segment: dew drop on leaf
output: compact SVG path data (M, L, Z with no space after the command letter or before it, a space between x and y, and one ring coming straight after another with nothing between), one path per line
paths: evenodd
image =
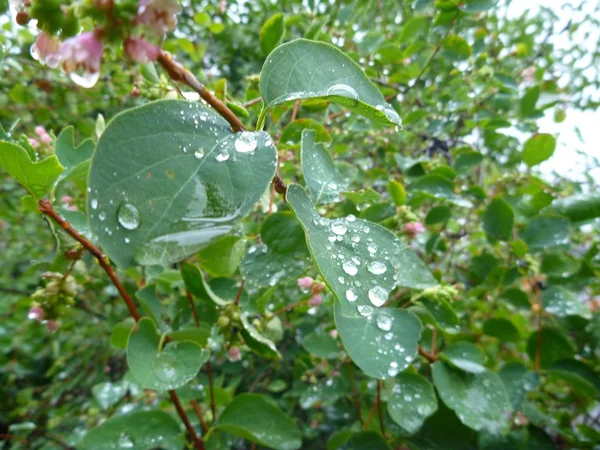
M376 307L383 305L387 301L388 293L383 287L379 286L375 286L368 291L368 296L372 304Z
M90 205L93 210L97 209L99 205L99 203L97 199L93 199L90 201Z
M353 302L357 300L358 296L357 295L352 289L348 289L347 291L346 289L345 295L347 299L349 302Z
M119 224L124 228L128 230L133 230L137 229L140 224L139 213L138 209L131 203L123 202L119 207L117 213L117 219Z
M226 150L222 150L217 154L215 158L218 162L222 162L227 161L230 157L230 155L228 151Z
M377 325L380 330L384 331L388 331L391 329L392 325L392 318L385 314L381 314L378 318L377 321Z
M345 84L335 84L331 86L326 90L326 95L333 95L347 98L353 100L358 100L359 96L358 92L350 86Z
M343 221L339 220L335 220L331 225L331 231L335 234L339 236L341 236L345 235L347 231L347 227L345 223Z
M197 159L201 159L203 157L205 153L203 148L199 148L199 149L195 151L194 155Z
M373 261L368 264L368 271L376 275L377 275L385 273L387 269L384 263L383 263L379 261Z
M257 140L252 132L241 132L236 139L234 145L236 151L242 153L246 153L254 151L257 147Z
M358 269L355 263L351 261L345 261L342 266L344 272L348 274L349 275L354 276L358 273Z
M365 317L366 317L370 316L373 312L373 308L371 306L367 305L360 305L357 307L358 313Z

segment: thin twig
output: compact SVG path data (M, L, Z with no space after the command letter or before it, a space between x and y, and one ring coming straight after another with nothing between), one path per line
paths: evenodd
M212 367L209 361L207 361L206 366L209 380L210 406L213 418L213 422L217 421L216 420L216 406L214 394L213 376L212 371Z
M299 109L300 103L299 99L298 101L297 99L296 101L293 108L290 122L292 122L296 120L296 117Z
M427 61L414 81L412 85L408 86L404 93L405 93L412 89L420 80L422 76L423 76L429 65L433 60L441 48L441 47L448 36L450 32L457 20L460 10L457 11L452 20L445 33L441 39L438 43L432 54Z
M199 326L199 320L196 309L193 297L190 291L186 289L186 298L187 298L194 318L195 324L198 329Z
M234 301L234 304L237 305L239 304L239 301L243 292L245 281L243 278L242 281L237 293L236 297Z
M375 401L372 406L368 416L366 422L364 423L363 430L367 431L370 427L373 416L375 411L377 407L377 401Z
M246 108L250 107L261 102L262 101L262 97L257 97L257 98L250 100L242 104L243 107Z
M201 424L205 434L209 431L209 428L205 421L203 416L203 412L201 407L196 400L192 399L190 402Z
M346 359L346 364L349 377L351 384L353 395L353 401L359 417L360 423L363 424L363 419L359 401L359 397L358 392L355 385L355 382L351 366L349 359Z
M183 408L177 395L174 390L168 390L169 394L172 401L190 436L191 436L194 447L197 450L205 450L205 446L202 438L198 436L195 430L191 424Z
M418 348L418 353L424 357L431 363L435 362L438 359L437 356L427 352L419 345Z
M243 131L245 127L235 114L220 100L215 96L187 70L177 62L175 62L170 54L166 52L162 52L158 58L157 61L168 74L173 81L182 82L199 94L202 99L216 110L221 116L227 120L235 132Z
M309 303L310 299L309 299L307 300L306 300L291 304L285 306L276 311L267 317L268 321L272 320L275 317L285 312L293 309L299 306L305 305Z
M378 415L380 423L380 430L383 437L387 439L387 437L384 424L383 417L381 402L381 393L382 381L378 379L377 384L377 395L376 400L378 411Z

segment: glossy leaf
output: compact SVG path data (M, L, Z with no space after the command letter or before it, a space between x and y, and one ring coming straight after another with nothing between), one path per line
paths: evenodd
M298 222L293 213L286 211L270 214L262 224L260 233L263 243L267 245L269 249L276 253L284 254L289 253L307 253L306 241L303 229Z
M436 412L438 406L435 392L432 385L421 375L404 372L396 376L396 383L388 400L388 411L393 420L404 430L409 434L414 434L419 430L427 418Z
M170 414L160 411L137 411L120 416L116 416L107 420L87 433L79 444L79 448L90 450L113 450L117 448L125 448L133 450L146 450L150 448L158 447L168 450L179 450L184 443L184 439L179 424Z
M244 257L240 266L240 272L245 280L253 286L261 288L276 286L277 284L294 280L303 274L308 269L308 258L306 254L298 253L278 253L273 251L262 243L249 248L247 253Z
M587 319L591 318L592 313L584 300L578 298L575 293L561 286L551 286L542 293L542 302L544 310L549 313L559 317L574 316L579 316Z
M505 200L500 197L496 197L488 204L483 217L483 228L489 240L493 242L500 239L504 240L508 240L512 238L512 234L514 221L514 213L512 207Z
M511 362L503 365L498 374L505 386L514 410L520 410L528 392L536 390L541 379L537 373L528 370L525 366L520 363L515 363Z
M538 216L529 221L522 235L529 248L534 251L538 251L562 245L568 244L569 240L569 223L568 219L562 217L548 216Z
M463 450L467 448L473 437L473 432L462 423L453 411L446 407L443 402L439 402L437 411L426 420L424 425L415 436L409 438L410 442L414 444L421 450Z
M541 368L546 368L559 360L572 358L576 352L573 345L563 334L556 330L551 328L543 328L531 334L527 342L527 352L532 362L536 361L538 353Z
M469 342L463 341L459 341L448 346L440 353L440 357L445 361L451 365L466 372L474 373L476 374L486 372L485 363L486 358L484 353L475 345Z
M370 119L393 125L401 125L401 120L397 112L385 101L384 97L356 63L337 48L327 43L302 39L298 39L277 47L268 57L262 69L260 81L260 91L265 104L269 108L289 101L316 98L323 98L342 105Z
M264 54L268 54L276 47L277 47L283 38L285 31L285 23L283 14L279 13L269 18L263 25L260 31L259 42L261 48Z
M432 365L432 373L435 386L440 396L446 405L455 411L457 415L464 424L476 430L485 429L493 433L500 433L506 430L509 425L506 414L512 410L505 387L497 375L489 371L473 374L454 369L439 361Z
M553 363L548 369L548 374L551 379L561 379L573 387L576 391L582 395L590 397L600 397L600 377L596 374L594 370L583 362L575 359L566 359Z
M59 180L67 179L71 177L73 173L77 173L78 170L84 170L87 174L88 168L83 168L82 164L85 164L91 159L95 146L92 139L86 139L77 146L75 146L74 139L74 127L70 126L63 129L55 141L55 153L60 163L65 169L59 176Z
M0 168L4 169L22 185L34 198L39 199L48 193L64 169L55 155L51 156L37 162L32 161L26 150L20 146L9 142L0 141Z
M308 118L299 118L288 124L283 131L280 137L280 143L288 144L299 144L301 141L303 132L306 130L312 130L315 134L315 142L329 143L333 140L324 125L314 119Z
M339 200L341 192L346 190L348 186L337 170L329 153L325 148L323 144L315 142L315 132L312 130L304 130L302 134L301 149L301 161L305 182L312 195L315 203L331 203Z
M338 346L337 340L333 338L330 334L325 332L322 328L318 327L312 332L305 336L302 340L302 345L306 351L321 358L328 359L337 359L340 354L340 349Z
M276 360L281 359L281 356L273 342L263 335L259 333L257 329L250 322L248 318L244 313L241 316L242 329L241 327L240 332L246 343L251 350L260 356L268 359L272 359Z
M242 394L235 397L220 415L216 424L216 428L267 447L279 450L295 450L300 448L302 444L302 435L298 427L281 409L261 395L253 394Z
M179 261L231 231L238 222L260 198L274 175L276 162L276 152L271 139L265 132L231 134L229 124L213 110L198 103L179 101L159 101L126 111L116 116L108 125L97 145L90 171L90 193L88 197L88 209L91 227L100 244L110 257L121 266L129 266L135 261L140 264L167 264Z
M145 388L159 390L170 390L183 386L196 376L202 364L208 360L209 352L203 349L198 343L191 341L173 341L165 345L161 351L158 350L160 338L153 321L148 318L143 318L134 327L130 334L127 347L127 360L131 371L136 380Z
M223 237L204 248L200 250L197 254L198 261L203 270L216 277L230 277L235 273L245 253L246 247L246 243L245 239L233 235Z
M517 342L520 338L520 334L518 329L510 320L503 318L490 318L483 323L483 332L488 335L499 339L506 342Z
M186 289L196 297L200 299L214 302L216 305L223 306L231 302L230 301L223 299L214 292L205 280L203 275L197 266L191 263L183 263L180 267L182 278L186 287Z
M537 134L526 141L523 148L522 157L523 161L530 167L537 165L550 158L553 154L556 147L556 140L551 134Z
M555 201L548 210L567 217L573 222L583 222L600 217L600 195L596 193L592 193L568 197Z

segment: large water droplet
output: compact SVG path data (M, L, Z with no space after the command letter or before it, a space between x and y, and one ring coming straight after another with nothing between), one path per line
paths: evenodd
M94 86L98 80L101 72L80 72L82 73L70 72L69 76L73 82L80 86L84 88L90 88Z
M90 204L91 208L95 210L96 209L98 208L99 204L98 200L96 199L91 199Z
M157 355L152 364L152 368L157 378L164 382L168 384L173 384L177 381L178 375L178 362L176 357L174 354L162 352Z
M357 300L358 296L352 289L348 289L347 291L346 289L345 295L347 299L349 302L353 302Z
M390 366L388 369L388 375L393 377L394 376L399 372L399 367L397 362L393 361L391 363L390 361Z
M340 236L345 235L347 231L347 227L345 223L341 220L335 220L331 225L331 231L335 234Z
M345 273L352 276L356 275L358 271L358 269L355 263L351 261L345 261L342 266L343 269Z
M359 305L357 308L358 312L364 317L368 317L369 316L373 313L373 309L371 306L367 305Z
M195 151L194 155L197 159L201 159L205 154L205 152L203 148L199 148L199 149Z
M399 115L394 109L390 107L386 107L383 111L389 121L399 126L397 127L400 128L402 121Z
M257 140L253 132L243 132L238 134L234 144L236 151L242 153L246 153L254 151L257 147Z
M374 254L376 253L378 248L376 244L372 243L369 243L367 247L369 253Z
M117 213L117 219L120 225L124 228L128 230L133 230L137 229L140 224L139 211L133 204L124 202L119 206Z
M373 261L368 264L368 271L374 274L377 275L385 273L387 269L384 263L379 261Z
M374 306L378 307L382 305L387 301L388 293L383 287L379 286L375 286L369 290L368 295L371 302Z
M229 151L225 150L222 150L217 154L215 158L218 162L222 162L226 161L230 158L230 154Z
M385 331L390 331L390 330L392 326L392 321L391 317L386 314L381 313L377 319L377 325L380 330Z
M347 98L353 100L358 100L359 96L358 92L352 87L348 85L344 84L335 84L327 88L326 95L333 95Z
M132 439L126 434L122 433L119 438L117 442L118 448L123 449L133 448L134 447L134 443Z

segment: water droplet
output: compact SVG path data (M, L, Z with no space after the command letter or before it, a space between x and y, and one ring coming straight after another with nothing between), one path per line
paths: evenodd
M345 235L347 231L347 227L345 223L343 221L339 220L335 220L331 225L331 231L335 234L341 236Z
M93 199L90 201L90 205L93 210L97 209L99 205L99 203L97 199Z
M224 149L225 150L222 150L217 154L215 158L218 162L222 162L227 161L230 157L230 155L228 151Z
M393 377L393 376L397 375L397 374L399 371L398 363L394 361L392 361L391 363L390 361L390 366L388 370L388 375Z
M106 215L104 211L101 211L98 215L98 217L100 221L104 221L106 217Z
M126 434L122 433L119 438L117 442L118 448L125 449L134 447L134 443L132 439Z
M393 108L389 107L385 107L383 111L386 116L391 123L397 124L398 128L400 128L402 121L400 117L396 111Z
M360 242L360 236L355 234L351 236L351 238L352 242L356 243Z
M367 247L369 253L374 254L376 253L378 248L376 244L372 243L369 243Z
M352 289L348 289L347 291L346 289L345 295L347 299L349 302L353 302L357 300L358 296L357 295Z
M347 98L353 100L358 100L359 96L358 92L350 86L345 84L335 84L327 88L326 95L333 95Z
M349 222L353 222L357 219L356 218L353 214L351 214L347 216L346 219Z
M152 364L152 368L157 378L164 382L169 384L173 384L177 380L178 376L178 362L176 356L171 353L162 352L157 355Z
M373 313L373 309L371 306L367 305L359 305L357 308L358 312L364 317L368 317L369 316Z
M254 151L257 147L257 140L253 132L240 132L237 137L234 144L236 151L242 153L246 153Z
M384 331L388 331L391 329L392 325L392 321L391 317L386 314L381 313L383 314L380 314L377 320L377 325L380 330Z
M376 275L377 275L385 273L387 269L384 263L383 263L379 261L373 261L368 264L368 271Z
M338 280L341 284L345 284L345 280L344 278L340 276L339 278L338 276Z
M199 149L195 151L194 155L197 159L201 159L203 157L205 153L203 148L199 148Z
M130 240L127 236L125 239L124 237L124 241L126 244L130 243Z
M371 302L374 306L378 307L382 305L387 301L388 293L385 289L380 286L375 286L368 291L368 296Z
M80 86L84 88L90 88L94 86L98 80L101 72L82 72L81 74L74 72L70 72L69 76L73 82Z
M356 275L358 271L358 269L354 262L350 261L345 261L342 266L343 269L345 273L352 276Z
M120 225L124 228L128 230L134 230L138 227L140 223L139 212L137 208L133 204L124 202L119 207L117 213L117 218Z

